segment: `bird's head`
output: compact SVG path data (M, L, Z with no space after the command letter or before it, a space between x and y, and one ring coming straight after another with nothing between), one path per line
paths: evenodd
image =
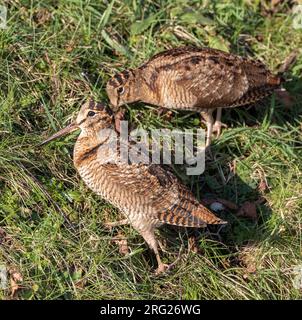
M137 93L137 77L135 71L130 69L128 70L124 70L123 72L115 74L108 82L106 87L106 91L112 105L115 108L119 107L125 104L135 102L139 100L139 97Z
M41 143L40 145L43 145L53 140L71 133L79 129L85 132L93 132L97 133L102 129L108 128L112 126L114 118L113 113L109 107L102 103L97 103L91 100L91 101L85 103L81 108L77 116L76 120L69 125L59 131Z

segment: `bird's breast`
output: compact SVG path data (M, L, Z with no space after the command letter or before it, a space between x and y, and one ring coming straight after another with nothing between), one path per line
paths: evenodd
M118 171L112 173L103 162L101 163L97 160L93 160L83 165L76 166L81 177L87 186L94 192L124 213L128 217L132 224L138 228L140 223L143 221L148 221L148 225L153 224L156 226L158 223L157 219L153 218L153 208L146 204L142 196L133 192L131 188L128 188L126 184L121 184L119 175L123 173Z

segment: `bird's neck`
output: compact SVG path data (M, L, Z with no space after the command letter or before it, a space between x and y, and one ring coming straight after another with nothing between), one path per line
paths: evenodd
M87 165L89 163L96 160L101 159L102 161L106 161L106 157L108 157L108 151L113 143L115 142L117 135L116 131L114 130L112 125L112 127L104 129L98 130L91 129L87 130L83 130L78 138L74 148L74 163L76 168Z
M155 105L159 105L159 100L158 93L155 87L144 76L144 74L139 72L136 72L136 76L135 87L136 92L134 93L137 98L138 96L138 100L142 102L151 104Z

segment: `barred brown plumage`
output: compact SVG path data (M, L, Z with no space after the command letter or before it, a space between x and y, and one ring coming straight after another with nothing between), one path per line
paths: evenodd
M112 147L111 142L112 134L115 133L113 116L110 110L105 105L88 102L82 106L75 122L55 134L44 142L45 143L77 129L82 129L74 148L74 164L80 175L89 188L116 207L125 215L126 219L110 225L117 225L129 223L141 234L149 246L155 252L158 263L158 272L164 271L166 267L161 261L154 232L157 227L165 223L174 225L190 227L204 227L208 224L226 224L200 203L196 199L189 189L177 180L174 174L159 165L142 163L130 164L121 161L118 155L118 151L111 153Z
M281 83L281 77L272 74L262 62L211 48L198 48L190 46L186 46L165 51L155 55L146 63L134 70L130 69L117 74L108 81L106 90L112 105L118 107L124 104L140 101L169 109L179 109L200 112L207 122L207 147L210 143L213 127L220 135L221 129L221 108L236 107L253 103L271 94L273 90L279 87ZM215 124L211 113L218 107L217 117Z

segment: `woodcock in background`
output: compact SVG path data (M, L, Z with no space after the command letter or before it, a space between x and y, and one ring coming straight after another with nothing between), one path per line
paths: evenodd
M281 78L271 73L262 62L209 48L199 48L187 46L164 51L156 55L143 65L134 70L130 69L117 74L108 81L106 90L112 105L118 107L128 103L140 101L169 109L176 109L200 112L207 124L207 137L206 146L210 145L212 132L216 131L219 137L221 130L221 108L228 108L241 106L253 103L267 96L280 86ZM212 113L218 107L215 125Z
M112 142L118 134L114 128L114 117L110 109L103 104L91 101L82 106L75 121L46 140L42 144L46 143L81 128L81 132L76 142L74 150L74 165L82 178L89 188L116 207L125 215L125 219L121 221L110 223L110 227L129 223L141 234L149 246L155 252L158 264L157 273L165 271L168 266L162 263L159 255L157 242L154 232L156 228L163 224L168 224L187 227L204 227L208 224L222 224L226 223L217 217L205 207L199 203L189 189L177 180L175 176L161 166L152 164L132 163L121 161L118 148L112 150ZM128 143L123 140L119 143Z

